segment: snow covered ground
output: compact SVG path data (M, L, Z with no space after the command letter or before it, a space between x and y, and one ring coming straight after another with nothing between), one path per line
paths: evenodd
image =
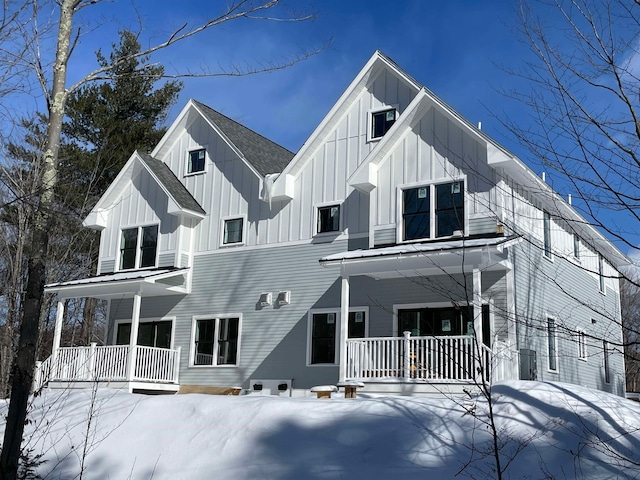
M46 391L34 401L27 430L28 448L43 454L38 472L47 479L78 479L84 457L84 479L272 479L277 480L332 479L496 478L493 439L488 427L486 402L480 401L425 398L390 397L325 400L258 396L227 397L200 395L154 396L133 395L111 390L80 391ZM640 403L571 385L533 382L507 382L494 387L495 414L504 479L574 479L640 478ZM6 415L7 402L0 402L0 419Z

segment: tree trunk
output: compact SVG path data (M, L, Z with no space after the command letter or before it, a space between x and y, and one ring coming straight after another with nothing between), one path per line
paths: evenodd
M34 217L31 250L28 266L26 289L17 355L12 371L12 388L6 425L0 458L0 474L3 480L13 480L17 477L18 465L30 391L32 386L39 332L41 310L43 301L46 261L57 171L57 163L66 97L66 76L73 15L79 0L64 0L60 6L60 16L49 113L47 144L42 163L42 172L39 181L39 199Z

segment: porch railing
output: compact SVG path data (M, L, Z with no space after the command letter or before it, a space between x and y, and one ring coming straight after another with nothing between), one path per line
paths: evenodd
M135 367L132 378L128 378L130 353L130 345L106 346L97 346L93 344L88 347L62 347L58 349L56 357L52 356L37 366L34 378L34 390L38 389L50 381L134 381L168 383L178 383L180 349L175 350L153 347L135 346Z
M478 349L473 336L433 336L411 337L407 331L403 337L381 337L353 339L347 340L347 379L369 380L374 379L399 379L403 380L412 379L428 381L461 382L473 382L484 378L489 380L495 371L498 359L492 350L483 345ZM501 367L500 373L507 379L511 373L511 369Z

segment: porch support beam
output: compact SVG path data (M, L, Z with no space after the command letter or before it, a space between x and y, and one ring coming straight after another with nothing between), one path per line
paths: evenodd
M339 348L339 382L342 382L346 380L347 367L347 345L348 331L349 309L349 300L350 290L349 277L343 269L342 273L341 290L341 308L340 317Z
M473 303L474 333L479 347L483 346L482 310L481 274L481 270L477 268L473 268Z
M61 341L61 333L62 327L65 311L65 299L59 299L57 303L56 318L54 329L54 334L52 350L52 365L55 370L56 362Z
M128 358L128 366L127 379L129 382L133 381L135 375L136 357L137 349L136 349L139 326L141 303L141 295L138 291L133 298L133 305L131 323L131 327L129 347Z

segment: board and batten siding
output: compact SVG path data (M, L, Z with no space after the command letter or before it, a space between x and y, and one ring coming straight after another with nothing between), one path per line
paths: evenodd
M159 256L175 252L177 235L178 218L167 213L167 204L168 198L147 171L143 169L126 187L121 196L121 200L110 209L108 226L102 232L100 257L104 267L108 267L105 261L115 262L120 248L121 234L121 229L145 225L159 224L158 251ZM106 270L100 272L106 273Z
M511 249L511 258L515 271L514 289L519 348L535 350L537 357L537 379L544 381L560 381L583 385L622 395L624 391L624 363L620 352L610 354L611 383L605 383L603 347L601 338L616 343L621 342L619 294L616 288L607 288L604 293L600 293L599 280L577 263L561 257L555 257L551 260L545 258L539 246L529 242L522 242ZM554 318L557 328L558 366L557 373L548 369L547 318ZM578 334L580 330L587 334L587 360L578 360Z

